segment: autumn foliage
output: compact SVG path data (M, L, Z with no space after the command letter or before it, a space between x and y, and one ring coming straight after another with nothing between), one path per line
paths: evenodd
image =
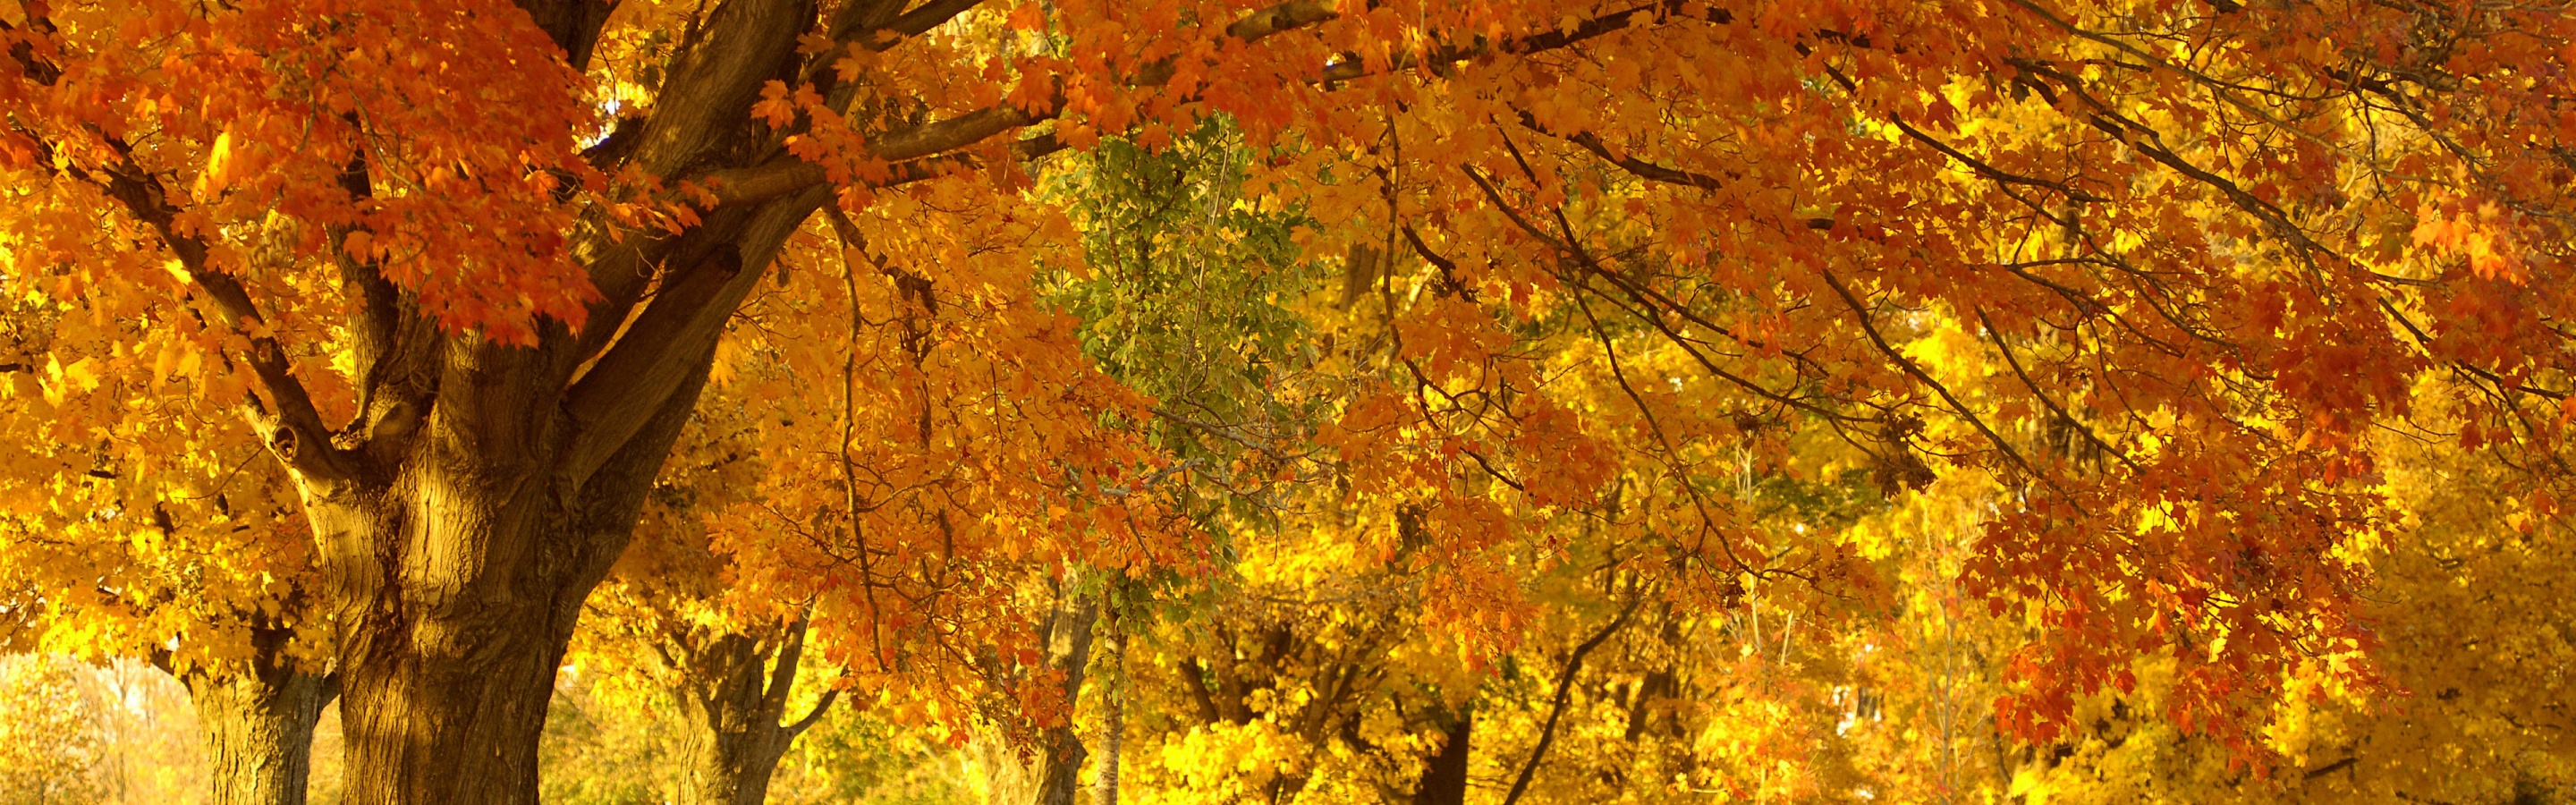
M591 796L548 701L622 702L685 727L653 797L719 803L806 796L1173 801L2169 800L2561 797L2571 776L2556 607L2566 567L2567 426L2574 420L2576 13L2547 2L2204 0L1425 2L974 0L0 0L0 638L8 649L156 665L186 684L204 729L216 802L301 802L315 730L339 735L341 792L356 802L515 802ZM977 768L971 785L833 775L890 759ZM67 781L91 766L28 760Z

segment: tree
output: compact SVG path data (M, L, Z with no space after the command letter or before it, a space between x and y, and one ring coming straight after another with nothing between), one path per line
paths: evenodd
M1100 589L1119 571L1140 573L1197 560L1193 531L1163 513L1169 467L1141 445L1145 401L1087 365L1066 316L1039 296L1032 280L1043 263L1078 272L1082 257L1039 235L1064 221L1041 205L925 187L917 203L962 218L1021 222L928 234L902 200L856 215L837 212L789 242L778 283L745 302L718 348L730 355L682 437L608 590L593 599L597 634L628 633L593 645L592 659L647 653L701 736L686 754L693 771L682 800L754 801L789 744L846 693L887 721L1039 731L1073 753L1063 714L1082 674ZM800 666L829 670L818 698L789 708ZM1073 778L1055 775L1045 788L1066 796Z
M150 399L185 382L171 376L193 371L168 332L152 332L147 314L115 315L112 306L65 306L27 295L12 300L0 330L11 405L0 407L0 429L30 437L10 441L0 484L0 630L0 643L16 649L68 653L104 663L125 657L145 660L183 681L201 710L198 722L214 760L212 786L217 804L303 802L310 731L334 689L328 673L327 629L309 591L319 583L309 536L283 475L242 432L203 428L185 404L157 407ZM122 343L160 350L156 362L115 377L104 360L60 364L57 345ZM119 421L129 405L155 412Z
M15 803L52 803L100 799L103 792L95 768L101 761L103 739L95 720L96 700L80 683L77 662L64 656L13 654L0 658L0 698L12 711L0 750L0 801Z
M583 598L612 565L714 365L723 328L818 209L881 217L878 250L1025 223L943 214L933 201L1010 199L1027 185L1014 160L1123 133L1154 149L1211 114L1231 115L1268 159L1250 180L1315 216L1314 249L1353 255L1348 272L1379 297L1388 344L1324 441L1349 463L1353 489L1419 504L1429 622L1493 640L1526 622L1508 563L1556 515L1626 501L1621 529L1679 599L1707 603L1734 577L1830 579L1850 566L1828 533L1764 533L1716 470L1749 454L1763 475L1782 471L1800 439L1829 433L1895 489L1964 470L2004 477L2015 495L1966 566L1973 588L2053 626L2022 654L2008 724L2032 736L2059 730L2080 692L2129 684L2121 660L2145 646L2185 644L2175 714L2221 728L2276 687L2288 648L2343 652L2367 641L2350 616L2359 572L2339 549L2380 515L2364 433L2430 372L2460 375L2472 442L2555 439L2565 379L2560 120L2566 77L2551 61L2574 23L2550 7L2456 9L2380 3L1638 4L1110 4L734 0L705 5L591 1L196 4L174 1L89 7L23 2L8 19L11 291L145 330L46 347L80 415L130 422L110 398L151 378L143 355L196 357L170 404L263 447L290 478L327 580L314 595L334 622L356 801L521 801L535 795L535 735ZM937 282L1016 289L1027 276L974 265Z
M20 69L8 91L35 182L29 208L87 203L115 209L129 247L93 255L94 228L59 218L22 229L28 255L79 254L115 271L172 266L133 291L187 301L180 316L143 319L188 338L205 374L183 399L205 417L230 409L290 472L328 568L327 610L341 627L352 796L362 801L533 796L534 741L555 667L583 596L619 554L644 493L704 381L718 330L790 233L827 195L818 175L792 197L743 206L676 236L625 232L664 214L635 212L591 159L629 164L653 179L678 179L708 145L742 138L739 163L774 156L777 134L737 135L758 88L815 18L809 5L733 3L720 8L662 88L660 115L584 156L574 141L599 119L577 88L607 16L605 3L535 8L536 16L472 8L380 8L310 28L294 8L65 10L30 4L10 27ZM825 31L848 41L844 57L926 29L963 9L838 8ZM175 85L200 81L243 91L215 94L180 127L142 128ZM485 93L439 84L456 60L490 58L524 65L541 75L483 75ZM451 128L421 122L485 103L550 112ZM329 275L341 280L349 306L285 290ZM633 22L647 28L675 22L642 8ZM574 328L583 321L616 321L637 314L635 326ZM902 148L942 150L974 139L934 140ZM138 53L118 46L134 36L164 44ZM704 290L659 281L690 275ZM67 266L35 256L39 272Z
M2560 563L2545 559L2568 539L2566 516L2532 501L2559 481L2532 477L2504 455L2471 453L2401 428L2381 435L2389 492L2406 515L2365 549L2374 573L2368 617L2383 639L2370 664L2386 681L2375 689L2340 685L2330 665L2350 658L2318 658L2297 668L2290 685L2303 692L2257 712L2264 751L2250 765L2228 746L2165 724L2155 715L2172 683L2169 660L2141 659L2139 691L2083 703L2090 724L2064 739L2013 759L2002 771L2034 801L2363 802L2560 802L2576 784L2563 676L2548 670L2561 666L2570 646L2552 611L2569 582ZM2422 423L2447 425L2444 409L2427 405Z

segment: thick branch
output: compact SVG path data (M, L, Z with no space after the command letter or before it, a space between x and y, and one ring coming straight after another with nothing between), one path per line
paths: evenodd
M755 211L732 235L695 254L685 269L676 273L626 331L567 392L563 404L576 432L565 465L575 479L586 478L604 458L624 444L671 393L694 374L703 375L707 367L688 359L711 349L727 321L789 237L829 196L819 185L795 196L773 200Z
M518 7L527 12L538 29L545 32L554 43L565 51L567 63L577 72L586 70L601 31L613 6L613 0L517 0Z
M179 232L175 224L178 210L170 204L157 178L142 172L123 143L112 139L108 141L123 163L100 171L80 171L130 214L156 232L211 306L215 325L244 335L250 345L243 357L271 401L265 404L255 397L245 401L243 415L278 458L309 482L333 483L354 473L349 456L330 442L331 429L325 425L308 391L292 373L285 349L267 327L267 320L238 279L211 266L209 245L200 237Z
M729 0L710 13L699 39L680 57L655 104L633 162L655 176L673 177L744 130L748 112L765 82L779 76L795 57L796 40L815 20L812 0Z
M868 140L870 155L887 162L902 163L970 147L1000 134L1052 119L1060 112L1057 102L1035 110L1007 104L991 106L947 118L875 135ZM704 177L714 186L719 203L726 205L755 202L792 193L827 181L826 169L794 157L779 157L757 166L711 172ZM1312 0L1294 0L1260 10L1228 26L1226 35L1250 43L1283 31L1331 20L1335 14ZM1049 136L1025 139L1012 147L1024 158L1061 149L1063 145ZM1138 86L1155 86L1169 81L1175 71L1168 61L1147 67L1134 79ZM890 24L885 30L899 30L912 13ZM913 12L917 14L946 6L935 2ZM908 179L899 172L895 184Z
M983 0L932 0L921 6L905 12L883 25L879 30L893 33L903 38L920 35L980 4ZM886 41L885 46L889 46L900 39ZM901 2L892 4L900 8Z
M786 626L772 671L772 677L762 692L763 726L773 726L779 724L776 719L785 712L788 697L793 689L805 646L810 614L801 614Z
M57 172L90 182L160 237L221 320L213 325L244 335L251 345L244 357L271 403L252 395L243 403L242 415L281 461L309 482L332 483L352 475L351 457L334 446L309 392L293 375L283 347L266 326L267 321L238 279L220 272L210 264L210 245L194 233L181 233L176 226L178 208L169 202L165 187L134 160L132 147L123 140L99 131L100 139L116 157L116 164L94 169L75 165ZM50 87L64 73L60 67L36 55L34 47L22 41L8 50L29 79ZM39 36L52 36L57 30L47 17L30 13L24 30ZM48 156L37 164L52 164L59 147L22 128ZM19 28L0 22L0 31L16 32Z
M411 433L427 409L438 371L432 366L445 335L433 322L421 316L414 302L383 274L381 260L351 253L345 248L350 234L365 229L363 225L334 225L328 230L329 245L350 309L348 327L357 369L363 374L357 379L358 410L349 432L365 435L364 443L348 446L386 460L401 450L401 435ZM339 183L354 201L374 196L367 155L362 152L344 168ZM362 124L353 113L344 121L353 126Z

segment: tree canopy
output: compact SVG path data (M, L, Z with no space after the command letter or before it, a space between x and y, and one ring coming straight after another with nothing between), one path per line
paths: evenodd
M224 801L301 800L304 753L324 702L338 700L351 802L534 801L549 703L567 663L646 670L719 742L698 797L752 802L793 739L841 699L880 725L999 734L1030 755L1038 799L1068 803L1083 779L1115 797L1129 734L1166 749L1132 778L1171 797L1539 800L2048 792L2138 773L2238 787L2247 768L2410 797L2422 789L2357 765L2408 740L2470 753L2481 735L2543 733L2474 683L2552 692L2564 629L2480 614L2543 605L2563 558L2566 428L2576 415L2569 247L2576 175L2576 14L2552 2L2181 0L1435 2L963 0L0 0L0 625L11 648L146 658L189 681L220 767L270 770L214 785ZM2408 694L2443 703L2435 733L2370 720ZM2446 656L2460 620L2525 635ZM2489 767L2545 777L2561 765L2491 754Z

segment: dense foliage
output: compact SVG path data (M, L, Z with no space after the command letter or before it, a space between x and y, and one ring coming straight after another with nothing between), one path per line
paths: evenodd
M943 0L0 0L0 645L0 737L0 773L0 796L136 800L122 725L176 723L131 677L150 666L185 689L203 746L146 763L214 802L990 802L2551 801L2572 785L2567 428L2576 420L2576 10L2543 1L2179 0L1438 2Z

